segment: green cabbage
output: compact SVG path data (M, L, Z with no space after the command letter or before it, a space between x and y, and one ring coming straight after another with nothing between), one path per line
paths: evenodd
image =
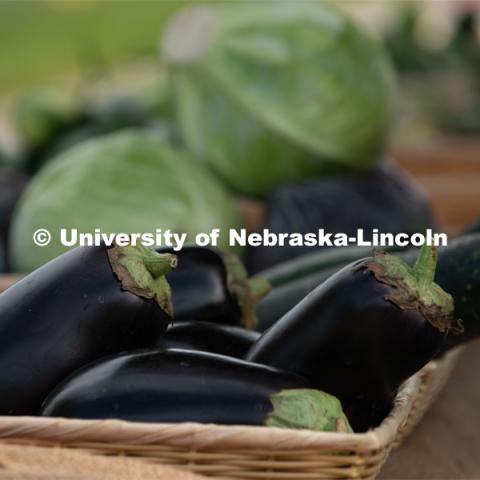
M46 166L29 184L15 211L10 234L10 261L15 271L30 271L67 250L60 242L60 228L75 229L82 233L93 233L97 228L106 233L132 233L155 232L156 228L188 234L189 242L195 241L193 235L219 228L226 232L228 228L238 228L241 224L232 199L215 178L197 161L184 152L175 149L148 134L132 130L128 130L85 142L65 152ZM40 228L49 229L53 241L46 247L35 246L32 240L33 233ZM227 247L225 235L220 246Z
M176 15L168 25L162 40L162 52L171 69L172 81L176 94L177 116L183 139L192 151L205 158L232 187L247 194L263 194L279 183L320 173L366 169L373 166L384 147L391 120L393 80L390 65L380 47L342 14L323 2L266 1L233 3L189 8Z

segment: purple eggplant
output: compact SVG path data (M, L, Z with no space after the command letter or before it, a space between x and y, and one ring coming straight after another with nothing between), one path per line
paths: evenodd
M0 415L36 415L46 396L62 379L83 365L106 355L133 349L153 347L166 330L171 320L171 308L168 285L164 275L175 266L176 257L168 254L162 255L142 247L100 247L77 247L33 272L0 295Z
M256 327L255 303L271 289L269 283L261 278L249 279L246 271L240 260L234 254L221 251L217 249L193 246L187 246L178 252L165 248L156 250L161 253L175 253L178 259L178 267L166 276L171 289L174 319L175 323L194 320L252 328Z
M400 385L432 359L441 347L452 323L454 307L452 297L433 282L436 262L436 249L424 246L413 269L394 255L383 253L350 264L321 284L261 336L246 356L247 360L287 370L307 378L313 386L339 398L355 431L364 431L379 424L391 409L393 400Z
M175 323L169 327L166 333L159 341L157 345L160 348L171 348L191 350L208 352L236 358L243 358L253 344L260 336L258 332L232 325L198 321L194 320L195 321Z
M56 388L46 400L42 408L42 415L72 418L93 419L107 419L111 418L143 422L192 422L243 425L265 425L288 428L305 428L348 432L350 428L338 400L325 393L308 389L308 382L294 374L228 357L201 352L173 350L154 350L126 353L101 360L78 371Z

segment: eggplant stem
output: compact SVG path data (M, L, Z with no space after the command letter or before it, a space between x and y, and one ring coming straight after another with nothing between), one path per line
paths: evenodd
M255 329L257 322L255 311L256 294L253 290L245 268L239 258L234 254L230 252L220 252L223 261L225 266L227 277L227 286L231 294L235 296L242 311L242 325L248 329ZM262 278L263 288L265 285ZM258 284L255 288L259 288Z
M420 287L430 284L434 281L434 279L437 261L437 248L433 246L429 246L425 244L421 247L419 255L415 264L413 268L413 274L418 282Z
M176 257L169 254L159 254L153 251L152 254L146 254L142 255L143 262L146 268L152 276L152 277L156 279L164 276L169 273L177 266L177 262Z
M121 284L122 289L130 292L140 297L148 299L154 299L157 304L168 316L172 317L173 312L170 287L165 276L177 266L177 257L172 254L161 254L152 249L139 245L129 245L120 247L116 245L107 249L109 261L113 271L117 277Z
M366 261L366 268L372 272L377 280L392 287L391 291L385 295L385 299L393 303L402 309L416 309L436 328L442 332L446 332L451 328L454 317L454 301L451 295L434 282L437 259L437 251L436 247L424 245L413 268L409 266L398 257L388 254L376 254L373 260Z

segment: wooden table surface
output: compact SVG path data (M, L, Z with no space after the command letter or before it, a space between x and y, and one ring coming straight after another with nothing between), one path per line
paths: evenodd
M400 448L391 454L379 477L384 480L480 480L480 342L471 345L463 354L444 391L421 422Z

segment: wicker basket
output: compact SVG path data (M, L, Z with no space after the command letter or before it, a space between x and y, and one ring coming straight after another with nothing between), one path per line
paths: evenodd
M377 428L365 434L345 434L286 430L262 427L233 427L187 423L181 424L140 424L113 420L103 421L92 421L27 417L0 417L0 439L8 442L79 449L93 454L108 456L115 462L115 456L135 457L144 461L172 465L201 474L222 478L302 480L313 479L374 479L392 448L398 445L411 432L440 392L456 363L461 347L438 361L432 362L405 384L397 397L395 407L390 416ZM6 277L0 287L7 288L16 278Z
M113 463L120 457L132 457L151 463L162 463L210 476L226 478L286 480L317 479L374 479L392 448L397 446L411 432L443 388L463 348L458 348L440 360L432 362L405 384L397 397L395 407L390 416L376 429L364 434L344 434L286 430L262 427L233 427L187 423L181 424L140 424L113 420L103 421L94 421L24 417L0 417L0 439L4 442L76 449L96 455L108 456Z
M432 362L403 386L396 400L395 407L390 416L376 429L364 434L344 434L286 430L262 427L232 427L186 423L182 424L140 424L113 420L103 421L93 421L24 417L0 417L0 440L12 443L79 449L95 455L108 456L114 463L118 457L132 457L151 463L162 463L210 476L226 478L287 480L316 479L374 479L385 461L391 448L397 446L411 432L443 388L463 348L458 348L440 360Z
M410 434L439 395L447 382L457 362L460 355L465 348L461 345L447 354L441 359L436 361L432 361L419 372L420 380L420 385L408 417L407 421L401 429L395 441L394 447L398 447L406 436Z
M374 479L387 457L399 430L407 419L419 387L420 379L418 375L408 380L399 392L391 415L376 429L364 434L350 434L288 430L275 428L258 427L203 425L190 423L176 424L150 424L133 423L115 420L94 421L33 417L0 417L0 438L4 441L80 449L94 454L112 456L112 462L119 456L130 456L140 458L147 462L158 462L210 476L226 478L286 480L319 479Z

